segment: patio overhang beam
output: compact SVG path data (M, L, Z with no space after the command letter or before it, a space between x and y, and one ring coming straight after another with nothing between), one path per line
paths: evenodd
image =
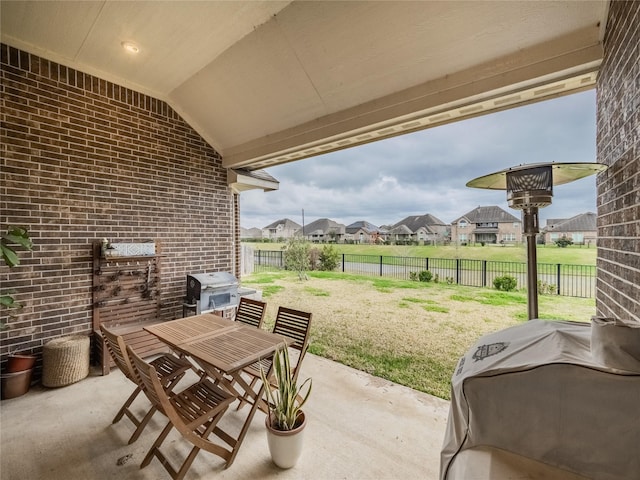
M431 81L345 110L226 149L223 156L223 164L228 168L243 167L250 170L264 168L330 152L493 112L594 88L603 53L596 29L588 28L512 55Z

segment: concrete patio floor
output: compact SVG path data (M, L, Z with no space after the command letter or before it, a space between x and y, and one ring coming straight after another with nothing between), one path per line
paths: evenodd
M289 470L281 470L271 463L266 440L263 414L257 413L233 465L226 470L221 459L206 452L200 452L185 479L389 479L438 479L439 458L445 431L449 402L369 375L323 358L308 354L300 378L313 377L313 393L305 408L309 421L305 436L303 453L297 465ZM131 478L140 479L160 479L171 478L156 458L142 471L139 466L148 449L167 421L158 412L136 443L126 445L134 427L126 417L113 426L110 421L134 387L116 368L109 376L99 376L96 370L87 378L73 385L50 390L36 385L25 396L1 402L0 459L0 477L4 480L40 479L50 480ZM234 404L222 421L222 426L239 429L248 407L236 413ZM187 451L187 443L174 433L164 443L166 453ZM142 410L149 405L141 396L134 404Z

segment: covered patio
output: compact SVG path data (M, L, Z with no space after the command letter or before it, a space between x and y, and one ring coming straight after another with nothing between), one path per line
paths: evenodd
M47 341L68 335L93 335L92 243L99 239L162 244L163 264L158 321L181 317L186 274L210 271L240 272L240 196L246 188L277 189L277 180L261 174L263 168L592 88L598 88L597 161L610 167L598 176L598 240L597 315L640 321L639 219L638 208L640 150L638 105L640 78L640 3L595 0L580 2L239 2L2 2L2 70L0 187L2 226L19 225L29 229L35 248L21 254L22 264L13 269L0 265L2 289L13 289L23 308L14 316L3 308L0 319L10 327L1 332L0 358L3 366L9 353L21 350L40 355ZM283 473L270 466L257 416L235 464L228 471L202 453L189 473L197 478L437 478L448 403L370 377L313 356L304 366L317 383L308 411L313 420L301 467ZM58 390L35 388L25 396L2 402L2 478L162 478L164 473L153 464L140 473L137 463L153 435L147 435L131 448L124 443L131 431L125 420L112 427L109 421L131 387L119 373L92 377ZM520 478L538 467L517 465L508 473L496 474L512 460L499 455L459 478ZM548 471L529 478L552 478Z
M344 479L437 478L440 452L448 413L449 402L366 374L325 359L308 354L300 378L312 377L314 391L305 409L309 418L303 455L294 469L282 470L272 464L267 445L263 414L258 412L234 463L227 470L220 458L203 452L199 454L186 477L196 479L283 478ZM165 424L165 417L157 413L138 440L131 445L126 445L134 427L126 417L113 426L110 420L134 386L115 368L110 375L100 377L97 371L78 383L57 389L33 388L26 396L2 402L2 451L0 467L3 479L46 478L50 480L126 478L169 478L157 459L141 471L139 466L147 451ZM182 455L190 446L173 431L168 452L179 451ZM235 412L235 403L223 418L223 422L241 422L243 411ZM142 396L135 404L142 409L149 404Z
M440 454L448 416L449 402L367 374L308 353L301 376L314 379L314 392L306 407L309 423L305 433L305 448L297 466L284 471L272 464L267 445L263 414L257 414L233 465L226 469L222 460L203 451L199 454L186 477L204 479L272 478L285 479L437 479L440 466ZM112 426L111 420L124 399L132 390L132 385L116 368L106 377L95 368L89 377L77 383L57 389L35 387L22 397L3 401L1 410L2 446L0 465L3 480L17 480L27 478L45 478L49 480L130 478L149 479L167 478L167 474L156 459L141 471L140 463L167 420L157 412L138 440L131 445L126 443L134 428L127 418ZM473 452L473 472L462 473L466 480L487 478L504 480L517 479L578 480L583 478L506 452L491 453L480 449ZM183 457L190 446L173 431L170 437L167 452ZM242 412L229 412L223 419L226 425L239 428ZM148 405L142 397L133 404L142 411Z

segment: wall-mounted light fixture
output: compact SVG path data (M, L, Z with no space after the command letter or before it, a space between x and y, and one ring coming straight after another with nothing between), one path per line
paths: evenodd
M553 186L571 182L590 175L606 170L607 166L595 163L542 163L513 167L471 180L465 185L468 187L501 190L506 190L508 203L511 208L521 210L523 214L523 233L527 240L527 283L528 305L528 320L538 318L537 260L536 243L536 236L539 232L538 215L538 209L552 204Z
M134 43L129 41L123 41L122 43L121 41L121 45L128 53L135 54L136 54L140 52L140 47Z

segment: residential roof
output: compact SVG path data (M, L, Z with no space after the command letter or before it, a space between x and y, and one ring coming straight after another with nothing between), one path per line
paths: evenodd
M434 216L430 214L421 215L409 216L398 222L391 227L392 229L398 226L403 225L410 229L412 233L417 231L421 227L428 227L437 225L440 226L446 226L447 224L441 220Z
M293 229L293 230L302 228L301 227L301 225L287 218L285 218L276 221L269 225L263 228L266 229L274 229L278 227L276 226L283 224L284 226L283 228L289 229Z
M542 230L547 232L551 231L556 232L572 232L597 231L597 215L592 212L586 212L567 219L553 220L557 223L550 223L550 220L547 220L547 226Z
M240 231L242 232L240 234L241 238L261 238L262 236L262 230L258 228L254 227L249 229L241 227Z
M379 231L379 227L369 222L363 220L352 223L345 228L345 233L356 233L361 229L369 233L371 233Z
M488 222L504 223L521 222L521 220L497 206L479 206L451 222L456 224L460 219L465 219L470 223L490 223Z
M394 234L412 234L413 232L406 225L402 224L395 226L389 231L389 233Z
M279 181L264 170L253 170L251 171L244 168L239 168L235 169L227 169L227 183L236 190L240 192L253 189L261 189L265 191L279 190Z
M345 233L345 225L336 222L327 218L322 218L308 224L304 226L304 231L305 235L309 235L310 233L317 234L327 234L333 231L339 234Z

